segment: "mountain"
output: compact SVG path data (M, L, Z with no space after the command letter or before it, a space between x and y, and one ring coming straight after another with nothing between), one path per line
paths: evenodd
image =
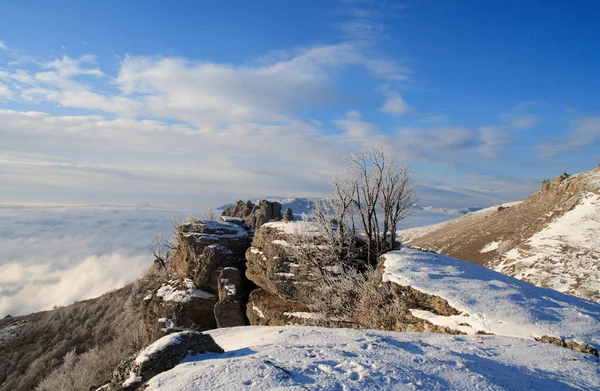
M523 201L500 205L470 213L453 220L434 225L400 231L399 236L403 242L476 263L539 286L548 288L600 302L600 166L594 170L572 175L562 174L551 180L543 180L541 189Z

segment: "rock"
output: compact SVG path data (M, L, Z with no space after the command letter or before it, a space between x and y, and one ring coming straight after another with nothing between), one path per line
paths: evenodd
M218 300L214 294L197 289L192 281L188 279L178 279L165 282L152 294L147 296L143 301L144 321L150 340L155 340L175 330L188 329L200 331L216 328L217 324L214 315L214 307Z
M245 284L244 278L242 274L239 269L230 267L226 267L220 274L218 284L218 292L219 300L222 301L228 299L238 299L242 298L245 292L244 284Z
M259 288L251 292L246 309L246 313L251 325L280 326L292 324L306 324L304 319L299 319L285 314L296 313L305 313L311 311L308 307L302 304L287 301L274 294Z
M206 352L223 353L224 351L213 339L210 335L192 331L185 331L166 335L141 351L138 355L123 362L115 369L110 386L110 390L136 390L144 388L144 383L153 377L176 366L187 356Z
M257 205L248 200L245 204L243 201L237 201L235 204L223 211L222 215L230 217L238 217L242 219L254 228L256 229L268 222L282 220L281 211L282 207L280 203L261 200Z
M287 208L283 216L283 221L288 222L294 221L294 218L293 213L291 208Z
M218 276L225 267L234 267L245 271L245 252L250 244L250 236L245 228L238 224L230 222L224 222L196 220L181 225L178 232L178 245L171 258L175 272L182 278L190 278L198 288L216 293L218 285Z
M296 241L301 240L307 240L311 242L311 250L315 251L311 256L318 257L320 250L318 246L320 242L316 226L305 222L278 222L264 225L256 231L253 243L246 253L246 277L257 285L269 292L276 294L283 299L309 305L315 291L319 290L323 282L317 278L319 271L305 256L298 256Z
M244 279L242 274L238 269L229 267L222 270L219 279L219 285L218 287L219 301L214 307L214 314L218 328L241 326L247 325L248 321L245 314L245 303L247 296Z

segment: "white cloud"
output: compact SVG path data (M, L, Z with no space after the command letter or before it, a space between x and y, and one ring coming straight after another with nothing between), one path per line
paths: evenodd
M79 300L94 298L106 292L123 286L139 277L143 269L149 266L148 255L125 255L117 253L103 255L92 255L64 270L53 270L51 265L47 263L41 264L23 265L16 262L0 265L0 274L4 277L0 287L0 317L7 314L20 315L50 309L54 306L67 305Z
M7 47L5 43L4 42L0 40L0 50L7 50Z
M585 150L593 150L600 145L600 116L591 116L587 117L577 117L571 121L571 128L564 137L559 137L547 138L537 147L539 155L545 158L550 158Z
M405 102L401 95L390 91L387 95L384 105L380 110L387 113L393 115L400 116L412 111L412 107Z
M541 123L542 121L540 117L536 115L530 114L506 113L499 115L503 120L511 126L516 129L529 129Z
M14 90L13 100L29 102L51 102L65 107L98 110L123 116L175 120L206 128L214 128L234 123L274 121L290 123L298 111L321 107L342 98L336 85L336 76L343 68L358 67L374 77L383 80L405 80L407 71L388 58L379 54L368 45L356 43L341 43L308 48L283 57L268 58L257 64L235 65L210 62L199 62L178 58L135 56L127 56L120 65L118 75L112 78L98 68L94 56L87 55L77 58L65 57L41 65L40 69L14 69L10 71L0 71L0 79Z
M503 130L486 127L438 127L425 129L413 128L400 128L395 135L394 140L385 142L394 145L395 150L404 154L409 159L441 164L459 165L492 158L500 157L505 149L514 143L512 136Z
M102 207L18 206L0 204L0 235L3 239L0 254L0 318L9 313L15 315L47 309L55 305L63 305L79 300L97 296L111 289L119 288L138 277L142 270L151 264L152 259L146 250L146 245L151 242L156 234L170 235L170 220L174 218L185 218L191 211L183 210L147 208Z
M11 98L11 92L9 88L5 85L1 83L0 84L0 99L4 99L3 98L7 99Z

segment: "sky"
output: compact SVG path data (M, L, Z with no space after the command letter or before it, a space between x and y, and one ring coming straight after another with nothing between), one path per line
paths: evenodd
M421 205L443 208L483 207L524 198L538 189L542 179L589 170L600 164L600 28L600 3L596 1L510 0L499 2L469 0L369 1L270 1L105 1L101 2L6 0L0 2L0 195L3 241L11 236L26 244L50 231L58 249L65 238L77 239L82 228L76 224L35 224L35 216L56 216L56 208L87 220L89 239L82 241L85 251L58 250L51 253L6 250L0 257L0 267L14 267L12 276L26 276L24 265L40 265L41 258L50 270L69 270L90 257L140 253L132 251L149 232L168 228L166 215L219 206L240 199L254 199L266 196L326 196L331 178L344 169L344 155L381 144L399 161L406 161L411 168ZM119 240L133 228L115 223L103 239L95 231L113 210L151 214L161 225L136 225L135 246ZM30 221L35 230L23 229L19 219ZM17 281L3 292L17 292ZM99 243L110 241L102 252Z

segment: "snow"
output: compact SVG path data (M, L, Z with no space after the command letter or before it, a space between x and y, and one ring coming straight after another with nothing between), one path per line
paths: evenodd
M294 274L293 273L279 272L278 273L274 273L278 276L286 278L293 278L294 276Z
M131 371L130 374L129 378L121 385L124 387L128 387L135 384L139 383L142 381L142 377L135 374L135 372Z
M288 241L278 239L276 240L272 240L272 242L273 244L282 246L287 247L291 245L287 242Z
M493 251L497 250L502 242L500 241L494 241L492 242L487 244L479 251L482 253L490 252Z
M260 318L265 318L264 314L263 313L259 307L257 307L254 303L250 303L252 304L252 309L257 313Z
M532 339L546 335L600 347L600 305L548 289L540 288L475 264L463 261L439 254L427 253L408 248L385 254L383 281L393 282L403 286L410 286L424 293L435 295L443 298L453 307L463 313L461 315L447 316L440 316L424 310L412 310L413 315L427 320L437 325L451 327L469 334L481 332ZM459 327L459 323L467 325Z
M195 333L191 331L183 331L167 335L159 339L141 351L136 358L134 362L138 366L143 363L150 360L153 355L165 349L169 346L181 343L180 337L183 335Z
M539 285L550 287L562 292L574 294L592 299L599 300L598 292L600 288L600 271L598 261L600 257L600 195L588 192L583 195L581 200L575 207L553 221L545 228L535 234L521 245L504 254L503 258L494 267L495 271L503 272ZM585 281L585 286L579 286L580 281ZM590 291L589 295L583 294Z
M240 217L222 216L220 216L220 220L224 222L228 222L232 223L234 222L241 223L245 221Z
M279 230L286 234L298 234L313 235L320 234L320 228L316 225L312 223L303 221L299 221L289 222L277 221L279 222L270 222L263 225L265 227L274 228Z
M548 344L502 336L459 336L439 334L385 332L381 331L288 326L284 327L270 327L250 326L207 331L226 352L222 354L210 353L188 357L178 366L151 379L147 391L185 391L208 390L216 391L259 390L441 390L591 390L600 388L600 366L595 357Z
M189 279L185 279L183 282L187 289L183 290L179 290L175 288L169 284L163 285L156 293L157 297L161 297L165 301L180 302L184 303L189 301L194 297L198 298L207 299L216 297L212 294L195 288L194 283ZM177 281L169 281L173 284Z
M321 313L317 313L305 312L297 311L299 312L285 312L282 314L288 317L292 317L304 319L321 320L325 320L327 319L325 315Z

